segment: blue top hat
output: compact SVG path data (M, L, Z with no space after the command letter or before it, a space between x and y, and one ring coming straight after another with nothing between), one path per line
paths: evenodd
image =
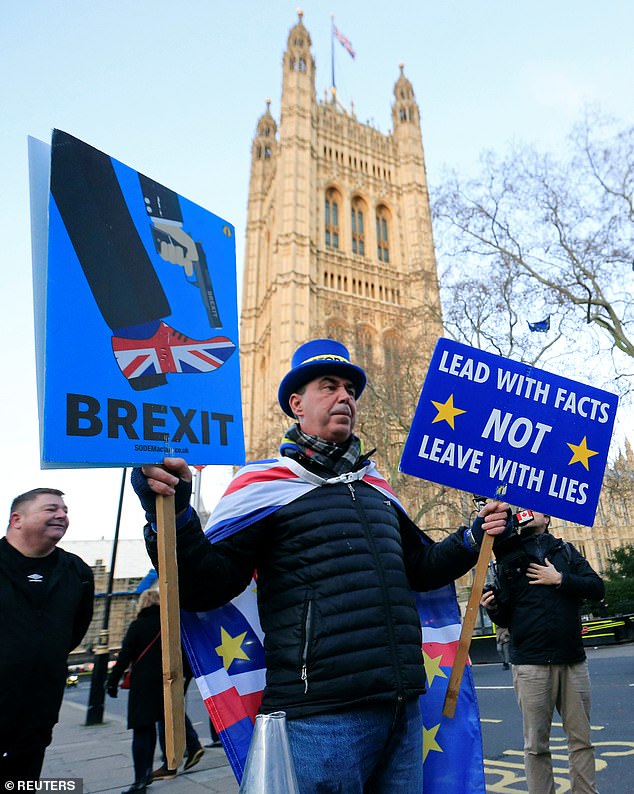
M315 339L303 344L297 349L292 358L291 369L281 381L278 392L278 400L283 411L289 416L294 417L289 404L290 396L303 386L320 375L329 374L347 378L354 384L356 400L360 397L366 385L366 374L362 368L351 363L349 352L343 344L331 339Z

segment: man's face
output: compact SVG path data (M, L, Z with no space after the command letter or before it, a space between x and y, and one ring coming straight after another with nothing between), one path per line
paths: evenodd
M307 384L302 394L295 393L291 397L289 403L292 411L297 418L303 432L317 436L327 441L343 444L350 436L355 426L356 412L355 388L350 380L334 375L325 375L317 378Z
M11 515L10 520L11 527L20 533L25 542L35 546L40 545L54 545L62 539L69 525L66 505L61 497L53 494L39 494L35 499L25 502Z

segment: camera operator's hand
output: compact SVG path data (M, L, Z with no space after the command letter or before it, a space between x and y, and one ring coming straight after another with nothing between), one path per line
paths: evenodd
M480 600L480 605L489 611L493 612L497 610L497 604L495 598L495 594L493 590L485 590Z
M529 580L529 584L538 584L554 586L559 586L562 581L562 574L552 564L546 557L543 566L536 563L531 563L528 567L526 573Z

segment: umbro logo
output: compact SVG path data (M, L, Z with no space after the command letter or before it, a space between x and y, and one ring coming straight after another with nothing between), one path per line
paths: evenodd
M34 583L38 583L42 582L44 578L41 574L35 573L28 575L28 577L27 577L29 581Z

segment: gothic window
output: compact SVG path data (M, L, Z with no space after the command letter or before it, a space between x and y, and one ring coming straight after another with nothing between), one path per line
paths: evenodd
M325 243L326 247L334 249L339 249L339 221L338 217L339 209L339 205L338 194L333 190L329 190L326 195L325 202Z
M366 326L362 326L357 328L356 352L357 358L361 365L367 368L372 366L373 361L373 337L374 335L372 329Z
M268 159L271 157L272 151L270 147L269 146L265 146L264 149L264 159Z
M385 363L385 367L388 373L396 373L399 371L400 357L400 351L399 336L393 331L385 333L383 344Z
M361 256L365 256L364 216L362 202L358 199L354 199L351 208L351 234L352 252Z
M376 226L377 248L377 254L379 261L387 264L390 260L389 255L389 237L388 233L389 229L388 210L383 206L378 206L376 213Z
M336 321L328 325L326 329L326 336L331 339L337 340L342 342L346 339L347 335L344 325Z

